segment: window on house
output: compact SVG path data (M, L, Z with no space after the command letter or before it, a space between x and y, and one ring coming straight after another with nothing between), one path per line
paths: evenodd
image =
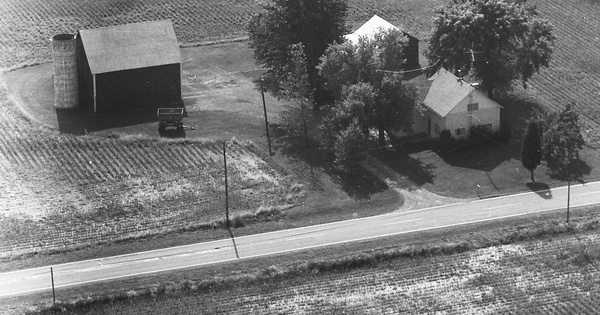
M434 125L434 130L436 134L440 134L440 129L439 125L435 124Z
M457 136L461 136L465 134L465 128L459 128L455 130L455 135Z
M490 123L489 124L485 124L481 125L484 126L482 127L489 131L492 131L492 124Z
M468 111L474 111L478 110L478 103L471 103L473 104L468 104Z

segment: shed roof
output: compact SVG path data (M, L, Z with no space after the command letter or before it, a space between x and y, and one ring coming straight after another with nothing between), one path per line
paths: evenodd
M372 38L374 34L381 30L386 30L393 29L402 31L402 30L375 14L373 17L361 26L354 32L350 34L344 35L344 38L350 41L355 44L358 43L358 39L361 37L365 37ZM405 35L409 35L408 34L404 32Z
M475 88L468 83L461 79L460 79L442 67L438 72L431 77L431 85L425 98L422 103L434 111L442 117L444 117L455 107L472 92Z
M170 20L161 20L122 25L118 26L79 31L84 50L92 73L95 74L148 67L172 64L181 62L181 54L173 26Z

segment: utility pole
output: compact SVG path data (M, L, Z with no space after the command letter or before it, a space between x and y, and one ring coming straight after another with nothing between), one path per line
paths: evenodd
M272 156L272 153L270 140L268 122L267 113L264 93L265 89L263 85L263 78L261 75L260 80L260 86L262 98L263 107L264 113L265 123L266 133L268 144L269 156Z
M229 220L228 199L228 183L227 168L226 147L226 141L224 141L223 144L223 148L224 166L225 186L225 196L226 224L226 228L229 228Z
M50 267L51 271L52 290L53 296L53 307L55 307L55 289L54 282L53 271L53 267Z

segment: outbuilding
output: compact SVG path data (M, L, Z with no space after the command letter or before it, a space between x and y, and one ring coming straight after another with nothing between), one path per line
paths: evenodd
M181 54L173 26L170 20L161 20L79 31L77 38L77 49L80 103L95 113L115 110L126 111L149 107L181 107Z
M345 39L354 43L357 44L360 37L373 38L374 34L382 30L388 30L392 29L401 31L408 39L408 43L404 52L406 59L404 66L405 70L414 69L419 68L419 40L413 36L405 32L400 28L390 23L377 15L375 15L352 33L344 36Z

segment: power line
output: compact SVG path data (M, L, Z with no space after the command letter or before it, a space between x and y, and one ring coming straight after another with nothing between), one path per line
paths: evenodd
M434 64L426 67L416 69L401 71L382 70L380 68L374 71L387 73L404 74L418 71L422 71L431 68L435 67L441 60L442 59L438 59Z

